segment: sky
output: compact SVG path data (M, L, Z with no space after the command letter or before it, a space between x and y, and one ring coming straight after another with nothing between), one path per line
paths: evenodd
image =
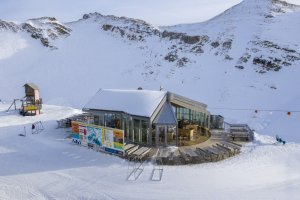
M83 14L93 12L98 12L105 15L109 14L119 16L123 16L141 19L158 26L179 24L184 23L193 23L205 21L221 13L227 9L241 2L243 0L146 0L83 0L4 0L0 0L0 19L14 21L24 21L30 18L35 18L45 16L52 16L63 22L68 22L77 20L81 18ZM300 0L288 0L288 2L298 4L300 5Z
M0 0L0 19L16 21L25 21L26 19L44 16L53 16L61 21L66 22L77 20L82 17L83 14L97 11L102 14L110 14L119 16L123 16L141 19L146 21L154 25L173 25L183 23L191 23L205 21L219 14L232 6L241 2L241 0L176 0L151 0L146 1L138 0L85 0L83 1L75 0Z

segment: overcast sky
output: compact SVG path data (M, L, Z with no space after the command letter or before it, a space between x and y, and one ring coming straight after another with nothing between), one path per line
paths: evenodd
M61 21L66 22L73 21L81 18L83 14L97 11L102 14L110 14L120 16L125 16L144 20L155 25L173 25L183 23L191 23L205 21L219 14L232 6L241 2L243 0L0 0L0 19L6 20L21 21L31 18L46 16L53 16ZM300 0L289 0L289 2L300 4Z

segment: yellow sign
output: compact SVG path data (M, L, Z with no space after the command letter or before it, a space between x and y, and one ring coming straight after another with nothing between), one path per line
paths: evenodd
M24 106L24 110L26 111L30 111L37 110L37 107L33 105L29 105L31 106Z
M79 124L77 122L73 121L71 122L72 126L72 132L75 133L79 134Z

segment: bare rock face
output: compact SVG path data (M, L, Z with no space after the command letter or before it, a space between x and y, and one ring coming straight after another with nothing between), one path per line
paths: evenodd
M168 38L170 40L179 40L185 43L190 45L202 42L207 42L209 38L208 36L190 36L184 33L171 32L167 31L163 31L161 35L162 35L162 38Z
M205 35L206 36L190 36L184 33L180 33L174 32L163 31L161 35L162 38L168 38L170 40L179 40L185 43L186 44L192 45L194 44L207 42L209 39L209 37Z

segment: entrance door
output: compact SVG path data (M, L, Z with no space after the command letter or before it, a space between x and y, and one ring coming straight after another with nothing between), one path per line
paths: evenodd
M176 146L176 136L177 138L176 132L177 130L175 129L177 129L175 125L170 125L168 126L167 127L167 135L166 133L167 139L167 145L170 146Z
M156 145L159 146L166 146L167 144L166 137L167 131L167 127L165 126L161 126L157 125L156 128Z

